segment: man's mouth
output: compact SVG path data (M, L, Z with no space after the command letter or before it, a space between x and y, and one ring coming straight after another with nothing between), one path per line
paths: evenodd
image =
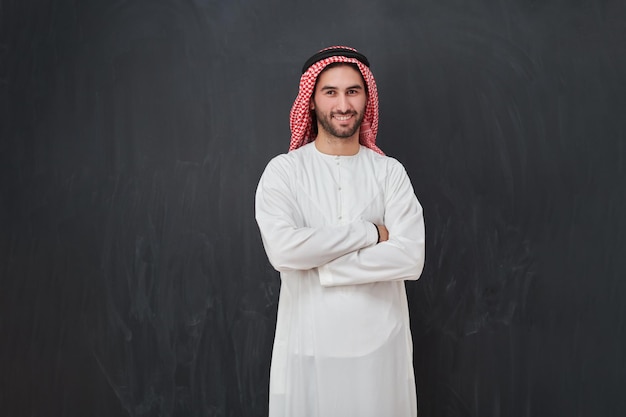
M339 121L346 121L350 119L353 115L352 112L351 114L343 115L338 115L336 114L332 116Z

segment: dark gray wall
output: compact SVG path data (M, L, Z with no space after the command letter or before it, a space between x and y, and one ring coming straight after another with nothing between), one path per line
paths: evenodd
M370 0L354 1L34 0L0 2L0 411L6 416L266 416L267 383L279 280L266 259L253 218L253 193L266 162L289 146L288 113L297 88L301 63L316 50L335 43L356 46L371 59L381 95L380 147L405 164L425 211L427 230L427 265L420 281L406 285L411 307L420 416L623 416L626 412L626 178L626 6L619 0L540 1Z

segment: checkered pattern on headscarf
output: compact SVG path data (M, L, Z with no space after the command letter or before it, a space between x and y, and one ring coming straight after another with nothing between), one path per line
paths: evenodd
M314 140L313 131L313 121L310 108L310 101L313 94L317 78L327 65L337 62L353 63L357 65L367 85L368 98L364 117L360 127L359 140L361 144L383 155L383 151L377 147L375 143L378 127L378 119L379 115L377 87L372 73L368 67L355 58L340 56L332 56L314 63L301 76L299 88L299 92L291 109L290 116L291 139L289 151L294 150ZM343 46L333 46L323 50L339 48L350 49L356 51L356 49Z

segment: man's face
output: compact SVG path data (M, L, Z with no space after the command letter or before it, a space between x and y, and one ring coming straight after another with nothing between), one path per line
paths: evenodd
M344 139L353 137L358 131L364 116L367 100L367 95L362 77L359 71L348 65L341 65L324 70L319 76L313 98L311 100L311 109L315 111L318 124L318 135L328 135L332 137Z

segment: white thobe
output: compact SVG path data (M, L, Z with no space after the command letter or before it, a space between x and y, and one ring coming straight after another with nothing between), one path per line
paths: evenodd
M412 363L412 343L404 280L416 280L421 273L424 262L424 226L422 210L404 168L396 159L380 155L362 145L354 156L334 156L320 153L312 143L273 159L265 169L256 191L256 216L265 249L272 265L280 272L281 284L270 376L269 417L414 417L417 413L415 381ZM375 224L384 224L389 232L389 241L377 244L378 234Z

